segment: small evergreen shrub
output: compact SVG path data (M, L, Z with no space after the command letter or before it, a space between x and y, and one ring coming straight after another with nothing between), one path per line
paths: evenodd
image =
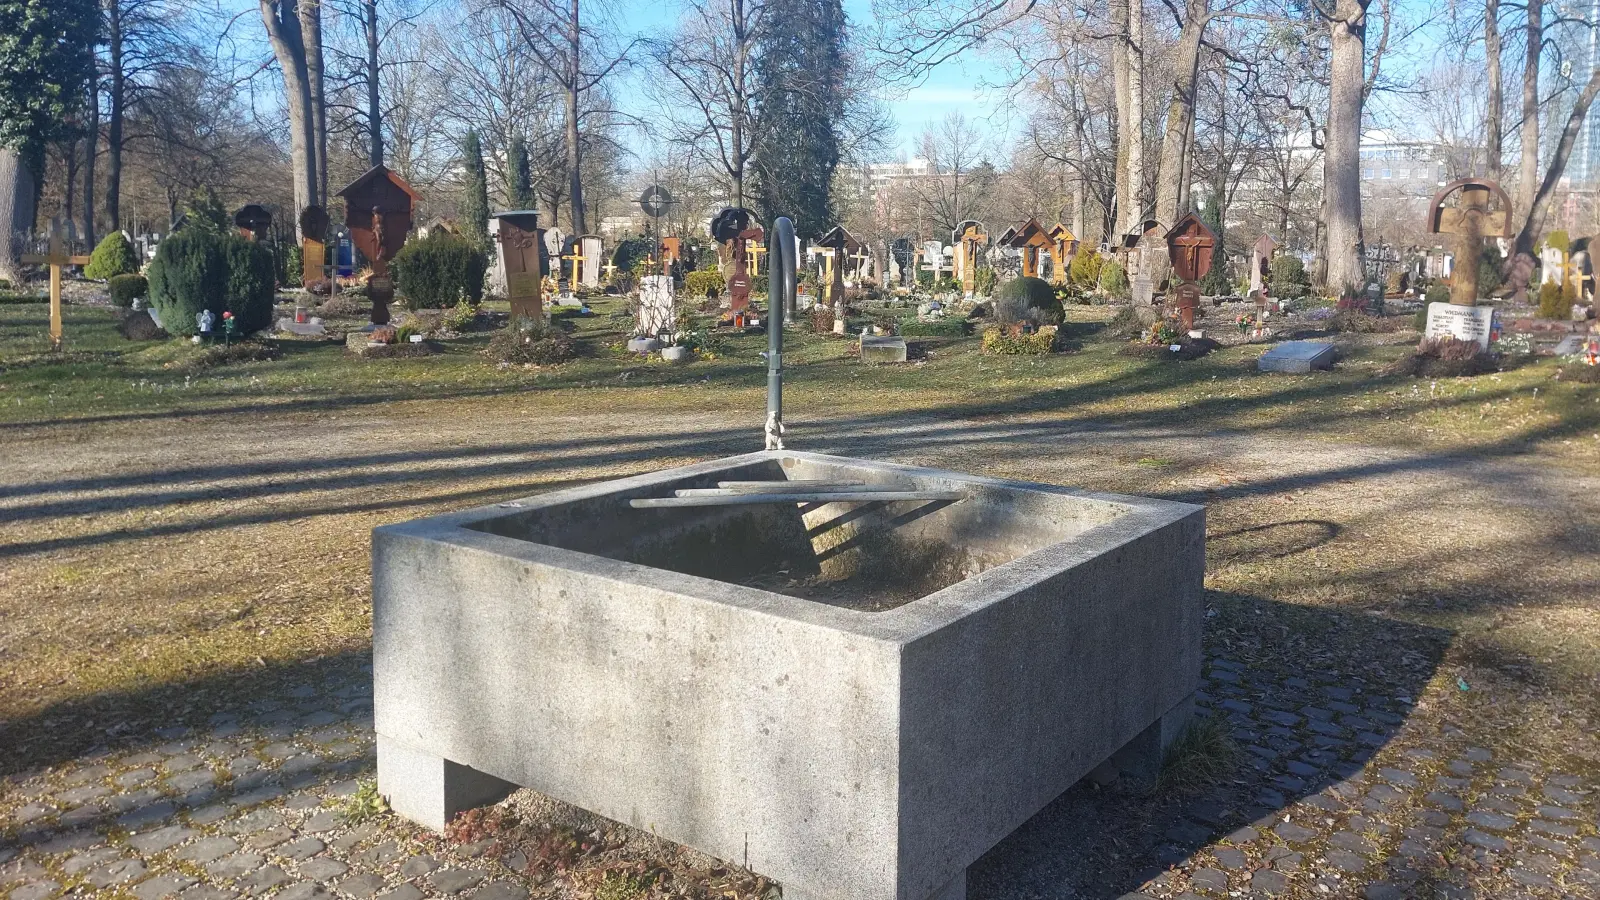
M148 279L142 275L134 274L119 274L110 277L108 281L108 291L113 305L124 308L131 307L135 299L142 298L148 295Z
M1064 319L1063 307L1052 286L1041 278L1023 276L1007 281L998 288L995 294L995 307L999 321L1004 324L1025 320L1045 324L1059 325Z
M985 266L976 268L974 275L974 295L979 296L993 296L998 283L998 275L992 267Z
M1144 323L1136 311L1132 306L1122 306L1107 324L1107 332L1116 337L1132 339L1142 335L1145 329Z
M213 334L223 335L223 312L232 312L237 324L236 336L242 337L269 325L272 315L275 283L272 256L263 246L244 238L204 228L185 228L163 240L148 270L149 296L168 332L182 337L198 333L197 314L209 308L216 317Z
M1502 283L1502 276L1503 258L1497 245L1492 242L1487 242L1481 252L1478 269L1478 292L1480 297L1487 297L1499 288Z
M1311 289L1310 279L1301 260L1293 255L1279 254L1274 256L1270 264L1269 277L1269 292L1272 297L1285 300L1295 300L1303 298L1309 294Z
M280 275L280 283L286 287L301 287L303 280L303 250L301 246L291 245L283 255L283 270Z
M1057 335L1057 328L1053 326L1046 326L1033 333L1025 334L1012 334L1008 329L1001 327L991 327L984 331L981 345L983 350L1000 355L1016 356L1025 355L1047 355L1054 351Z
M726 283L723 274L715 268L709 268L689 272L685 278L685 292L689 297L698 298L713 298L719 296L726 287Z
M1446 303L1450 302L1450 291L1447 284L1440 282L1436 282L1427 288L1424 297L1426 303Z
M1100 284L1103 261L1102 257L1095 251L1080 249L1070 263L1068 273L1069 281L1080 288L1090 290L1097 288Z
M964 337L970 334L970 323L964 319L947 319L935 321L924 321L910 319L899 323L899 332L901 336L912 337L934 337L955 338Z
M1126 272L1122 266L1115 260L1105 260L1100 268L1099 279L1099 285L1101 290L1116 299L1127 299L1130 294L1130 286Z
M481 247L466 239L438 229L425 239L408 242L395 257L392 263L398 289L411 309L440 309L454 306L462 296L475 304L482 300L484 276L487 269L487 258Z
M120 230L113 230L96 246L84 271L84 277L95 280L109 280L115 276L138 273L140 269L140 262L133 246L126 238Z
M1538 318L1548 319L1567 320L1571 317L1572 298L1562 287L1547 281L1540 286L1539 297Z

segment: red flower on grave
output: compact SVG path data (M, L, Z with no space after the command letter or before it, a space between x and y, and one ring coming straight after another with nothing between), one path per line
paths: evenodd
M230 311L225 311L223 315L224 320L233 318L233 313Z

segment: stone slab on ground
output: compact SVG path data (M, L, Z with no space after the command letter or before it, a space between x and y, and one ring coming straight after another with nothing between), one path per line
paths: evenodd
M871 364L890 363L902 363L907 361L907 344L904 338L889 336L875 336L865 335L860 338L860 353L862 362Z
M1259 371L1301 374L1308 373L1315 369L1327 369L1332 367L1337 355L1337 348L1331 344L1308 341L1289 341L1274 345L1257 360Z

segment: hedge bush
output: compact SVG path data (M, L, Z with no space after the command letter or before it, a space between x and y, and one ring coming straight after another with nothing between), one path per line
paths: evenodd
M140 261L134 248L120 230L114 230L98 243L91 255L90 261L84 270L84 277L95 280L108 280L119 275L132 274L140 272Z
M466 239L441 230L436 230L427 238L407 243L392 261L397 286L410 309L441 309L455 306L463 296L475 305L482 300L484 276L487 269L487 258L481 247Z
M974 295L979 296L992 296L998 284L998 275L992 267L985 266L976 268L974 274Z
M1544 319L1570 320L1573 297L1559 285L1547 281L1540 285L1539 296L1538 317Z
M213 333L222 334L222 313L231 311L237 323L236 336L249 335L271 323L275 288L274 262L269 251L259 244L234 235L203 228L193 228L177 231L162 241L148 271L149 296L167 332L185 337L198 333L197 314L208 308L217 317Z
M1001 355L1049 355L1054 349L1058 330L1052 326L1047 326L1032 334L1010 334L1006 328L992 327L984 331L981 345L983 350Z
M1098 282L1101 290L1117 299L1126 299L1130 294L1130 286L1126 272L1122 266L1115 260L1105 260L1100 269Z
M119 274L111 277L108 282L108 288L111 301L115 306L124 308L131 307L135 299L142 298L148 295L148 279L142 275L134 274Z
M1007 281L999 287L994 296L996 313L1003 325L1024 319L1044 324L1060 324L1064 318L1063 307L1052 286L1041 278L1023 276Z
M1081 248L1073 258L1069 266L1068 277L1071 283L1083 289L1092 290L1099 286L1103 262L1102 257L1095 251Z
M685 278L685 293L691 298L713 298L719 296L726 287L726 283L723 274L715 268L709 268L689 272Z
M964 337L970 334L970 323L964 319L948 319L933 321L922 321L909 318L898 325L900 336L913 337L940 337L955 338Z
M1270 264L1269 275L1269 291L1271 296L1278 299L1293 300L1305 297L1311 290L1310 280L1300 259L1287 253L1274 256Z

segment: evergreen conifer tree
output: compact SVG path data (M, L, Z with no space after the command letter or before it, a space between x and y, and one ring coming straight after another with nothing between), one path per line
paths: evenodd
M840 158L840 130L844 113L843 79L847 65L844 53L847 22L840 0L798 0L792 3L768 5L757 27L754 56L757 90L758 125L752 155L756 202L763 219L769 222L778 215L790 216L801 239L815 239L835 223L831 187Z
M463 141L462 151L466 172L465 187L461 213L461 227L468 236L479 243L486 243L488 238L489 204L487 190L487 181L480 140L476 131L469 129Z
M509 202L512 209L534 209L535 201L532 185L530 162L524 138L519 134L512 138L508 154L508 168L511 182Z

